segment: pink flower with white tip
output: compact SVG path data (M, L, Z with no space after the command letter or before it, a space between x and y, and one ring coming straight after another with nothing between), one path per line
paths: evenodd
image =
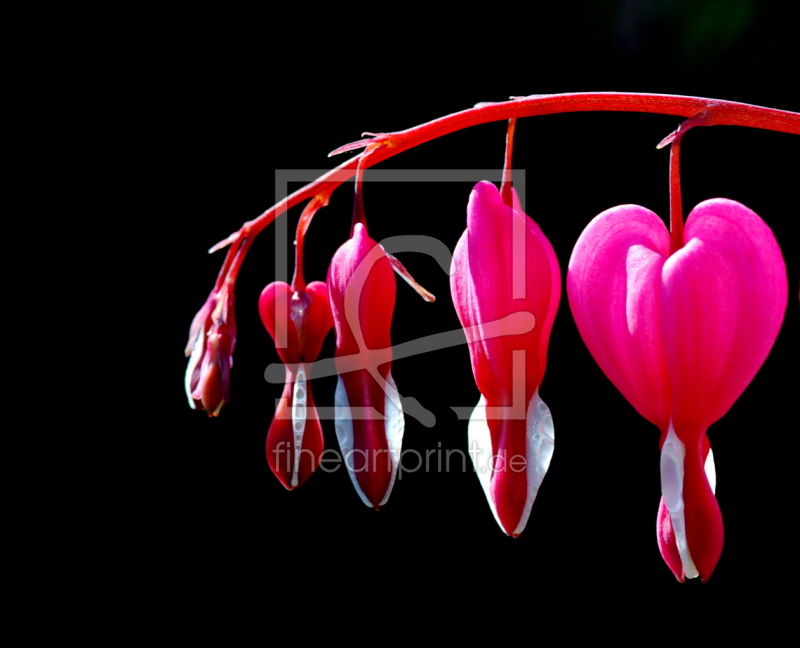
M404 420L401 400L391 374L392 354L390 332L396 292L394 269L384 249L368 235L365 224L355 223L351 238L336 251L330 264L327 280L336 335L336 366L339 378L335 399L336 433L347 469L357 493L366 505L377 509L387 502L396 478L404 429Z
M725 198L701 202L689 215L679 244L670 245L670 234L659 216L641 206L625 205L609 209L593 219L578 239L570 260L567 285L570 306L582 338L602 370L639 413L660 429L662 498L657 518L657 539L662 556L679 581L699 576L706 582L716 565L723 547L723 523L715 495L715 469L706 430L725 414L750 382L766 358L780 329L787 301L786 267L774 235L762 219L744 205Z
M534 501L549 465L554 447L554 431L549 410L538 394L545 371L549 338L561 295L559 266L552 247L536 223L522 211L517 196L513 192L513 208L505 204L497 188L489 182L479 182L472 191L467 209L467 228L455 248L451 277L451 291L459 319L466 332L473 372L481 397L469 423L470 452L492 511L501 527L508 535L518 536L525 527Z

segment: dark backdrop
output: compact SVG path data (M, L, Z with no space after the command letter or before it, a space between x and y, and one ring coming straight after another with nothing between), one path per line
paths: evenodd
M797 582L798 570L792 521L796 502L798 277L800 273L796 196L800 142L796 136L734 127L697 128L683 142L684 212L706 198L727 197L748 205L772 227L785 254L791 295L781 336L761 371L730 412L710 429L726 536L722 557L710 581L679 584L658 555L654 525L660 493L658 430L635 413L595 365L576 332L564 294L554 328L541 394L555 418L556 452L525 531L517 540L506 537L496 525L471 466L405 473L379 513L362 505L344 470L315 474L303 488L287 493L266 466L263 445L281 387L264 381L263 372L278 356L256 313L257 295L275 277L273 228L257 239L243 268L236 293L239 334L229 403L215 420L188 408L183 391L183 348L190 321L211 288L223 254L208 256L204 251L276 202L276 169L331 169L328 152L366 132L399 130L473 105L520 95L605 90L699 95L800 111L795 76L798 58L785 17L757 2L614 2L578 3L572 12L523 24L512 16L474 17L463 34L401 16L390 23L352 25L360 34L343 41L276 19L258 40L231 30L183 32L185 47L164 63L163 97L168 130L162 158L172 199L157 206L158 223L175 235L167 251L170 269L163 283L168 316L159 318L170 347L157 368L164 427L145 431L157 469L157 494L141 531L156 566L157 586L211 615L232 602L282 625L297 612L310 626L323 612L338 615L342 633L362 616L407 629L406 640L420 619L437 620L441 628L502 625L503 637L539 635L534 625L550 610L630 609L637 601L660 616L707 617L712 626L734 623L723 613L758 609L757 620L782 609L783 587ZM666 217L668 152L654 146L681 122L675 117L626 113L583 113L528 118L518 122L514 165L525 172L526 209L553 243L564 275L573 244L591 217L616 204L638 203ZM465 345L395 362L393 374L401 394L415 397L437 417L432 429L407 416L404 449L466 449L466 426L449 407L474 405L478 398ZM368 183L364 200L372 237L425 233L453 248L464 227L470 183ZM502 164L505 124L498 122L466 130L416 148L378 166L384 169L498 169ZM392 340L399 342L458 327L445 274L424 255L400 254L405 265L439 300L428 305L400 281ZM323 280L332 254L348 236L353 185L341 187L308 230L306 278ZM318 405L331 405L334 380L321 379L312 386ZM337 448L331 422L324 422L326 444ZM293 233L300 209L285 217ZM334 353L331 334L321 355ZM434 49L445 32L448 48Z

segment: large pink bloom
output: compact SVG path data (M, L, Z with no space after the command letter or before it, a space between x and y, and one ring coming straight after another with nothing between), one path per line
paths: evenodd
M706 429L726 412L750 382L772 348L781 325L787 301L786 269L779 247L769 227L749 208L725 198L702 202L689 214L684 231L684 245L670 255L670 235L658 216L643 207L628 204L607 210L590 222L576 243L569 265L567 284L569 301L579 332L601 369L639 413L660 428L662 496L657 525L659 547L666 562L680 581L700 575L703 581L708 580L721 554L723 539L722 518L713 492L715 477Z
M327 281L336 335L336 365L339 377L336 395L336 433L351 480L359 496L366 505L377 509L386 503L393 487L399 462L404 426L401 401L391 374L392 355L390 333L396 290L394 271L384 249L369 236L363 224L357 224L350 239L337 250L330 264Z
M451 291L458 316L467 336L473 372L481 398L472 416L469 428L470 452L491 508L502 529L509 535L517 536L524 528L553 452L553 430L550 412L537 393L545 372L548 341L560 298L560 272L553 248L535 222L523 213L515 193L513 209L505 205L497 188L489 182L479 182L470 195L467 213L467 227L454 252L451 280Z

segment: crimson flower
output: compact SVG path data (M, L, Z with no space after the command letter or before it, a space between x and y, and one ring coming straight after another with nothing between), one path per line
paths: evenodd
M686 220L682 247L671 251L668 231L658 215L638 205L623 205L605 211L592 220L577 241L570 260L567 283L569 301L579 332L598 365L637 411L660 429L662 498L657 519L657 539L662 556L679 581L698 576L706 582L717 563L723 547L723 522L714 493L715 472L706 429L725 414L755 375L769 353L780 329L787 301L786 269L776 238L761 218L742 204L726 199L713 199L697 205Z
M288 491L302 485L319 465L324 446L324 438L312 395L309 379L310 365L318 357L325 337L333 326L326 283L313 281L303 290L294 291L286 282L273 282L264 288L259 299L259 312L263 323L275 342L278 353L286 369L286 379L283 392L267 435L265 450L269 467Z
M524 528L553 453L554 435L550 411L538 395L545 370L548 342L561 294L559 266L553 248L536 223L522 211L517 195L513 194L513 209L505 205L497 188L489 182L479 182L471 192L467 212L467 228L455 248L451 276L451 292L458 315L467 337L473 372L481 397L469 423L470 452L490 506L501 528L509 535L517 536Z
M336 366L339 377L335 399L335 425L337 437L349 475L358 494L366 505L377 509L388 501L396 476L404 428L404 421L401 401L391 374L392 355L390 333L396 290L394 271L384 249L368 235L366 228L361 222L354 226L351 238L336 251L330 264L327 281L336 336Z

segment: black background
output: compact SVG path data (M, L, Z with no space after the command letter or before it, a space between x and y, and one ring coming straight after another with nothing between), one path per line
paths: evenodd
M508 539L496 525L472 467L404 473L382 511L369 510L358 498L344 469L314 475L303 488L287 493L268 469L262 447L282 387L264 382L264 369L279 359L255 309L259 292L275 277L273 228L259 236L243 266L236 294L239 326L230 401L215 420L189 409L183 391L184 347L190 321L212 287L223 253L207 256L206 249L274 204L276 169L329 169L343 159L325 157L335 148L368 132L400 130L487 101L532 94L608 90L704 96L800 111L795 74L799 58L786 17L758 2L614 2L576 3L572 11L525 22L511 13L469 16L469 28L446 28L448 23L402 15L387 23L357 16L342 40L291 15L275 17L260 35L244 28L245 19L213 28L211 17L183 25L174 51L162 61L154 90L162 129L156 183L167 191L154 207L152 227L165 232L170 244L156 249L164 291L158 338L166 349L157 370L159 424L143 432L156 484L152 505L143 493L141 540L153 562L153 587L212 617L226 607L281 623L295 616L310 624L321 614L339 615L342 632L358 617L407 628L428 619L441 629L502 626L503 638L537 637L536 623L560 609L572 614L605 607L627 614L637 602L671 628L692 619L717 626L734 623L733 612L760 624L787 602L782 590L797 583L796 498L798 277L800 273L796 196L800 140L794 135L733 127L696 128L683 142L684 212L708 197L738 199L762 216L775 232L787 264L791 297L782 331L762 370L731 410L708 431L717 465L717 493L727 532L723 554L710 581L679 584L659 556L654 525L660 493L658 430L635 412L597 368L578 336L563 294L540 393L553 414L557 443L552 463L522 537ZM554 245L564 276L573 244L591 217L616 204L637 203L668 216L667 151L654 146L682 121L676 117L630 113L575 113L519 120L513 166L526 172L526 208ZM392 372L402 395L415 397L437 417L432 429L407 416L404 450L466 449L466 426L449 407L474 405L478 399L465 345L395 362ZM452 249L465 226L465 209L472 182L455 183L368 183L364 197L372 238L416 233L436 237ZM469 128L382 162L383 169L499 169L502 164L505 122ZM416 278L439 298L429 305L399 281L392 340L397 343L458 327L445 274L423 254L398 255ZM332 254L348 237L352 203L350 183L316 217L307 236L306 280L323 280ZM312 385L318 405L331 405L335 379L326 378ZM337 448L331 421L324 422L327 447ZM293 233L300 209L284 214ZM333 354L333 335L329 336L321 357Z

